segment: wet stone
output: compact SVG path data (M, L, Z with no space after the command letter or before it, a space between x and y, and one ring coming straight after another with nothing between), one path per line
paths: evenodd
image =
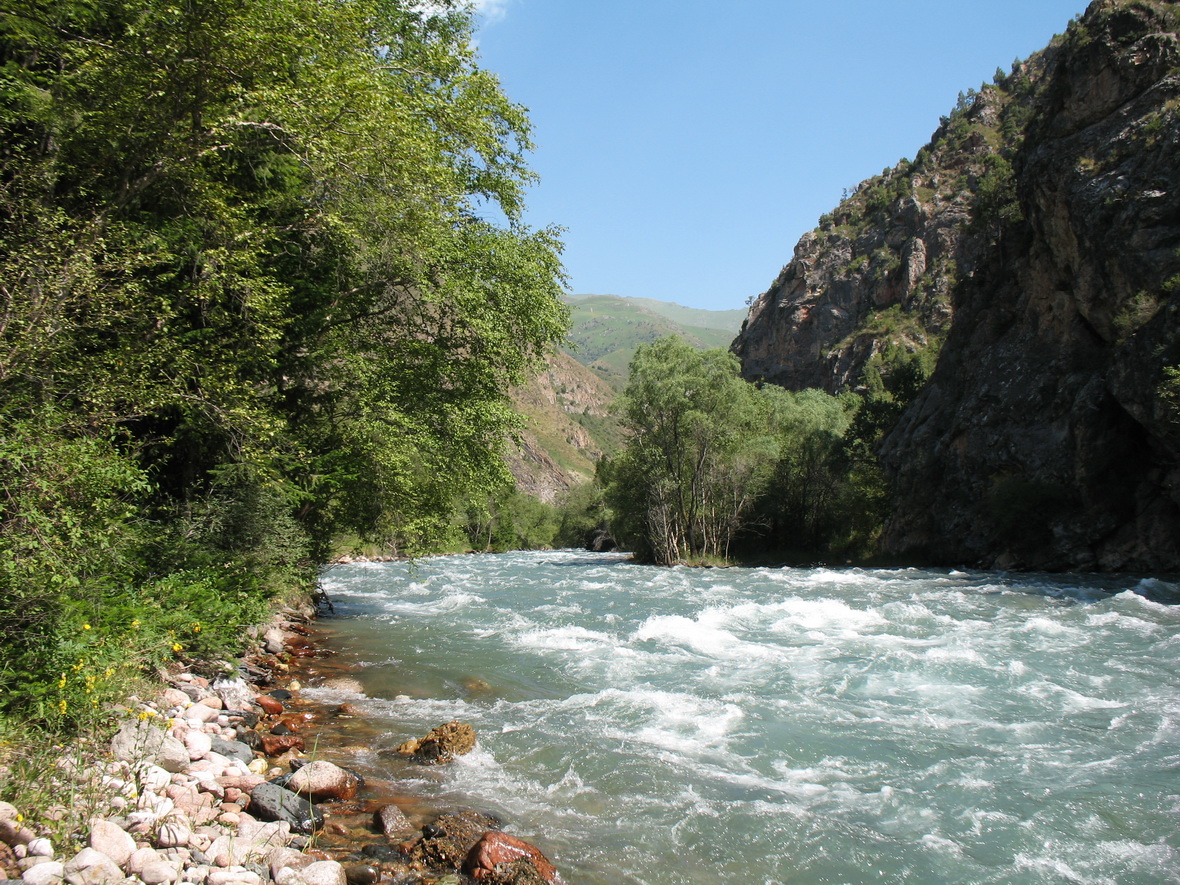
M374 866L363 864L346 864L344 867L347 885L373 885L377 880L379 876L379 872Z
M288 822L294 832L309 834L322 827L324 821L323 816L313 804L291 791L272 783L262 783L251 791L251 812L262 819Z

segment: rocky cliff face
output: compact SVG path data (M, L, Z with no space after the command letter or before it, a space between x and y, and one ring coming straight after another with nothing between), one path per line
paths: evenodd
M819 388L832 393L859 386L866 365L888 341L914 351L938 346L949 328L952 316L951 292L960 277L971 275L986 251L989 233L985 225L971 225L982 184L1010 172L1006 162L1019 128L1023 99L1033 88L1041 66L1035 62L1014 72L1007 87L996 85L963 96L954 114L946 119L913 162L906 161L861 184L796 245L794 257L767 291L756 300L732 348L742 360L744 376L794 389Z
M1170 373L1180 357L1180 5L1156 0L1101 0L1023 72L1021 85L986 90L942 129L972 129L980 137L963 161L962 190L933 199L901 194L845 249L854 259L879 239L892 253L882 274L839 273L823 227L803 240L775 286L755 304L743 336L734 342L748 373L793 386L851 386L873 353L892 340L914 350L945 337L933 375L885 439L880 454L897 492L896 510L883 538L886 551L935 561L1018 568L1150 570L1180 569L1180 385ZM923 251L927 270L941 258L943 271L920 283ZM892 309L895 322L888 330L873 318ZM941 158L938 170L954 169L951 157Z

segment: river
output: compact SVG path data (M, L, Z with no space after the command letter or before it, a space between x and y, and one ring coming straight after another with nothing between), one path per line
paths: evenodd
M448 766L403 768L409 790L438 805L474 807L501 815L510 831L542 847L572 885L684 885L700 883L1180 883L1180 607L1152 600L1174 598L1180 585L1142 577L1020 575L979 571L832 569L666 569L630 564L623 555L552 551L337 566L322 580L336 610L322 625L364 692L309 686L304 692L316 702L355 704L376 734L353 762L368 771L382 767L380 752L452 718L471 723L480 735L476 750Z

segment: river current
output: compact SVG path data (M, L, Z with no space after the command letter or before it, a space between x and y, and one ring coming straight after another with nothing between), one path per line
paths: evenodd
M477 749L448 766L405 768L412 790L441 806L476 807L502 816L511 832L537 844L555 861L569 885L678 885L690 883L1180 883L1180 608L1152 600L1176 596L1178 585L1140 577L1058 576L929 570L657 568L630 564L623 555L555 551L338 566L323 577L336 614L324 621L332 643L352 662L363 692L312 686L305 691L314 700L358 705L378 734L357 764L379 769L384 750L454 718L473 724L479 737Z

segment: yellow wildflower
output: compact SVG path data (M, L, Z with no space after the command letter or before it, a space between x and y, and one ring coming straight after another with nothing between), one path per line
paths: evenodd
M179 642L174 642L172 646L172 652L178 652L182 651L183 647Z
M84 623L81 628L85 631L89 631L92 627L88 623Z

